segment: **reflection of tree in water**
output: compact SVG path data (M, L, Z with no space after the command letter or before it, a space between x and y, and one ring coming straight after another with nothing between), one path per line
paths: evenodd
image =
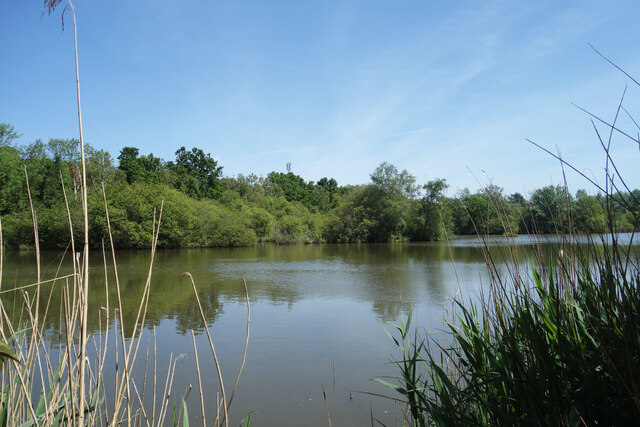
M167 250L158 252L153 271L150 296L145 323L146 328L160 325L165 318L174 319L179 333L183 334L192 329L201 331L203 326L190 283L180 282L180 274L185 271L192 272L208 323L214 323L222 312L224 302L245 303L242 276L246 278L252 300L265 300L273 304L287 304L290 309L301 300L318 296L345 298L370 304L375 315L384 320L395 320L410 305L439 304L451 295L457 284L451 259L452 255L461 275L468 271L477 276L477 263L484 263L486 254L473 239L453 240L450 247L441 243L354 244L289 247L262 245L250 248L199 250ZM147 251L117 252L125 334L131 336L140 301L143 295L150 258ZM91 333L104 325L108 297L111 326L116 319L117 295L111 260L107 256L108 296L105 290L105 280L101 254L92 259L88 326ZM59 332L64 327L63 288L68 286L71 294L73 285L69 278L41 285L40 319L44 318L45 332L54 344L65 339ZM29 252L13 252L5 255L2 290L35 282L35 255ZM42 280L72 273L68 254L63 261L59 252L42 252ZM1 294L1 302L13 321L28 320L21 291ZM517 246L517 259L526 269L530 260L539 248L530 243ZM510 246L491 244L489 254L498 264L511 257ZM540 253L547 264L557 256L559 245L545 244ZM29 289L31 301L36 290Z
M415 304L401 301L398 299L380 298L382 299L375 299L372 303L372 309L380 321L385 322L391 322L395 321L399 318L401 313L405 314L413 310Z
M204 327L201 316L200 310L191 291L191 299L182 302L174 307L172 312L175 317L176 323L176 331L183 335L193 329L196 333L204 331ZM199 297L205 317L207 321L207 326L211 326L215 321L218 316L224 313L223 309L223 305L219 300L219 293L208 288L206 292L199 292ZM170 319L173 315L169 314Z
M158 325L166 318L175 318L182 334L189 329L202 329L202 323L191 285L180 283L179 274L159 268L160 272L153 272L150 293L144 325L147 329ZM118 254L119 277L123 324L126 338L131 336L144 292L148 268L148 254L123 252ZM120 328L120 317L117 313L118 303L116 283L112 265L108 265L108 297L105 286L104 267L93 267L90 274L90 293L88 313L88 331L95 334L100 328L104 330L108 305L110 326L117 322ZM73 295L73 282L70 278L57 280L41 285L41 301L39 307L39 317L44 327L44 334L54 346L65 341L64 320L63 288L68 288L69 295ZM34 257L18 253L17 256L9 257L8 268L3 273L3 290L10 289L7 285L9 273L15 275L16 279L12 281L12 287L27 285L37 280L33 272L35 263ZM4 293L1 297L2 303L14 325L27 325L28 313L21 291ZM219 294L225 290L215 286L199 287L199 293L207 321L213 323L220 312ZM43 256L43 265L52 265L56 268L43 268L42 281L72 273L70 262L60 260L60 253L45 252ZM28 295L33 307L35 288L29 288ZM95 259L92 265L97 266L102 260Z
M327 255L340 258L342 262L352 265L359 271L358 282L352 284L363 289L356 295L365 302L370 302L373 312L383 321L395 321L401 313L413 309L414 305L423 303L427 300L440 299L447 293L445 279L450 266L448 262L450 256L447 248L440 244L415 244L399 243L393 244L346 245L327 245Z

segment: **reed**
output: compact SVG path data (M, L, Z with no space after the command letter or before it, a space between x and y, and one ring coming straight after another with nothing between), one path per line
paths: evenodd
M176 359L170 362L163 391L155 387L160 376L157 367L158 356L153 333L153 350L144 357L144 372L141 379L134 371L141 343L147 339L144 328L146 311L150 293L154 258L163 209L162 203L154 224L150 263L143 293L138 303L137 314L133 325L125 325L116 252L110 249L111 264L107 260L107 251L103 249L104 279L107 306L100 311L98 330L85 336L81 333L87 301L83 296L83 255L73 252L73 225L69 214L71 258L73 268L70 274L57 273L53 279L42 280L39 267L40 250L38 244L37 215L32 210L37 282L28 285L4 289L2 285L2 224L0 220L0 338L11 346L0 346L0 357L7 359L2 367L0 403L0 425L54 425L70 423L76 425L118 425L123 422L135 425L164 425L171 411L169 407L175 373ZM247 310L247 335L241 364L230 399L226 399L220 364L215 353L215 347L204 316L202 320L209 339L212 354L219 376L222 398L216 404L224 412L214 420L213 425L228 425L227 411L234 396L246 358L250 324L250 307L247 285L244 281ZM45 321L55 288L62 287L60 330L55 332L62 338L62 347L53 349L45 337ZM115 390L106 390L104 373L105 367L113 363L123 368L116 369ZM16 295L23 300L19 313L8 313L2 300L10 294ZM112 268L117 297L113 309L109 301L109 268ZM182 416L174 416L173 423L189 423L184 395L178 409ZM146 384L153 383L153 408L145 407ZM104 205L109 241L111 239L108 203L104 197ZM203 425L207 425L204 415L204 390L199 386ZM199 303L196 284L189 274L184 274L190 277L196 303ZM199 358L194 340L197 375L201 376ZM111 332L120 330L115 342L110 341ZM89 357L82 350L93 346ZM78 386L82 381L86 382L84 390ZM82 376L82 359L86 373ZM86 392L85 399L81 399L81 392ZM148 366L153 366L153 372L149 372ZM137 381L143 381L140 389ZM113 398L107 395L113 391ZM92 287L92 292L100 291Z
M60 268L53 279L43 280L40 271L40 253L37 214L30 202L34 241L36 281L29 285L4 289L2 285L3 252L2 223L0 217L0 358L3 362L0 377L0 425L41 426L68 425L87 425L114 426L123 424L137 426L190 425L186 401L191 385L176 401L173 388L177 361L184 356L171 357L162 390L156 385L164 376L159 373L155 331L143 361L138 351L142 342L148 340L145 322L149 297L152 291L151 281L154 261L164 206L162 201L153 221L151 255L144 290L138 302L134 323L125 325L121 289L104 185L102 191L109 249L103 248L103 268L106 304L97 314L99 327L91 333L87 326L89 300L91 293L101 291L90 285L87 190L78 65L76 19L73 3L69 0L66 8L73 16L78 117L82 164L82 201L84 238L82 252L75 251L74 226L66 196L65 185L61 180L67 212L70 254L66 252L60 264L66 260L72 264L72 274L60 274ZM216 398L216 407L224 410L208 425L229 426L228 410L235 393L246 358L249 337L250 309L248 289L245 281L244 286L247 305L247 334L242 361L230 399L226 399L221 369L204 313L201 320L209 338L213 361L218 372L222 399ZM54 347L46 337L46 320L50 305L60 303L60 329L55 331L61 338L61 344ZM18 312L8 313L2 300L11 294L22 300ZM109 302L109 272L111 268L117 297L114 305ZM114 389L106 386L105 369L115 365ZM44 0L45 7L51 13L62 0ZM206 425L204 406L204 390L199 386L203 426ZM194 340L197 376L201 377L200 362ZM54 287L62 288L60 301L53 301ZM25 166L25 179L28 196L31 203L28 173ZM195 300L199 303L196 283L191 279ZM144 369L142 375L134 371L143 362ZM151 406L145 397L152 393ZM119 336L110 340L110 334L116 335L119 329ZM147 383L152 383L152 391L147 390ZM110 254L111 264L106 259Z
M107 295L106 304L99 313L98 328L84 337L81 332L87 300L82 297L83 277L83 256L79 253L65 255L73 265L72 274L62 274L59 267L54 278L45 280L37 273L39 280L29 285L7 288L2 288L2 224L0 220L0 354L0 358L5 359L2 367L0 387L0 425L58 425L62 424L115 426L120 424L157 426L169 424L189 425L189 416L186 403L187 393L176 397L173 388L178 359L185 356L172 357L164 375L158 370L155 330L145 356L141 356L140 345L149 340L149 331L145 330L146 309L152 289L151 282L154 258L163 209L161 204L154 226L150 261L144 289L137 305L137 314L133 323L125 325L116 252L112 249L103 251L104 291ZM200 384L198 390L203 425L228 425L228 410L235 394L246 359L250 327L250 302L246 281L244 287L247 306L247 332L241 366L236 378L230 398L226 398L222 373L206 318L202 315L203 326L208 335L213 363L218 373L222 397L216 399L216 407L223 410L208 424L204 411L205 391ZM60 327L55 333L61 337L62 344L54 348L45 336L46 320L50 304L60 303ZM8 313L2 300L12 294L22 299L18 312ZM105 371L116 364L113 389L106 385ZM194 341L197 377L201 377L201 359ZM104 197L104 206L109 240L111 239L108 203ZM185 273L191 280L195 303L199 305L197 286L190 274ZM115 286L117 300L109 302L109 286ZM55 287L62 287L61 298L58 302L52 298ZM34 239L38 239L36 214L33 210ZM90 349L84 357L85 376L81 377L82 369L83 348ZM73 231L70 228L70 246L74 248ZM34 249L37 261L40 257L37 242ZM144 366L143 372L136 372L135 367ZM80 381L85 381L84 391L79 387ZM152 393L152 402L144 398ZM156 385L164 380L164 388ZM152 384L152 389L147 391L147 384ZM98 288L92 287L92 292L99 292ZM84 405L80 396L85 393ZM70 227L74 226L69 215Z
M398 373L394 380L378 379L382 383L400 394L396 399L406 404L405 423L409 425L633 425L640 419L640 272L638 247L634 245L635 231L623 239L619 235L610 205L625 202L618 194L627 187L610 154L611 140L616 133L636 144L640 142L617 127L619 112L625 111L621 100L613 122L596 119L609 128L609 138L603 138L594 123L598 139L605 153L605 182L602 186L586 176L603 195L608 234L590 236L587 245L582 244L569 223L569 234L557 234L558 246L554 256L545 258L540 244L529 254L530 267L523 266L514 243L506 248L491 247L486 239L483 247L490 279L488 292L476 303L454 297L454 318L446 322L444 335L436 339L422 336L412 327L410 315L392 328L388 334L403 354L395 363ZM547 151L561 162L562 166L580 171L559 156ZM640 223L637 212L626 206L635 219L636 229ZM541 242L545 237L531 234L532 240ZM558 230L567 229L566 224L558 224Z

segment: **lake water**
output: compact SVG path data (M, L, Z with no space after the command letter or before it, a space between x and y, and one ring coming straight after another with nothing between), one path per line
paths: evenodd
M179 396L190 383L195 389L187 399L190 414L196 424L200 413L191 332L195 331L210 419L219 386L190 283L180 281L181 272L190 272L194 277L222 367L228 394L231 390L241 360L246 330L246 312L243 278L247 281L251 305L251 333L245 369L230 411L231 424L236 425L251 412L251 426L323 426L328 425L323 393L324 388L333 425L370 425L371 415L388 425L394 425L402 416L394 402L367 393L395 396L392 392L372 379L396 374L391 359L399 354L383 329L412 310L419 331L437 336L443 328L443 318L451 319L451 298L460 292L468 300L477 298L488 287L488 275L481 241L476 238L457 238L448 245L444 243L280 246L267 245L245 248L158 251L154 264L149 305L143 343L152 343L154 327L157 339L158 365L166 371L170 358L185 355L177 366L174 390ZM126 325L132 324L145 281L150 257L148 252L120 252L117 256ZM2 289L35 281L34 254L27 252L5 253ZM96 313L108 305L104 289L104 270L101 253L92 254L90 309L92 328L98 327ZM43 279L70 273L68 262L61 262L61 253L44 252L42 259ZM524 271L529 269L529 259L539 248L527 236L515 239L517 264ZM54 344L57 340L59 312L54 302L50 310L48 331ZM508 238L493 238L489 241L494 258L509 252ZM542 242L542 258L554 261L562 247L559 243ZM112 310L116 303L113 277L109 277L109 303ZM9 310L17 303L10 294L3 294L2 301ZM59 291L53 288L52 301L59 301Z

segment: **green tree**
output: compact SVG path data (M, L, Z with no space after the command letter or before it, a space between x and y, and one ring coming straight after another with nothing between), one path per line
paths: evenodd
M268 174L267 179L268 186L269 185L277 188L270 190L276 194L280 189L287 201L294 202L302 202L307 208L311 208L313 205L313 183L308 183L301 177L291 172L286 174L274 171Z
M606 231L606 227L604 211L603 207L596 197L588 195L585 190L578 190L576 193L576 197L573 206L573 217L574 225L577 230L589 233L597 232L598 233Z
M9 145L0 146L0 215L5 215L9 213L18 211L25 207L23 195L24 194L25 182L23 167L24 163L20 155L19 150Z
M337 181L333 178L322 177L316 184L314 191L314 203L318 208L319 210L324 212L334 208L338 205L338 200L336 196L338 185Z
M530 229L540 233L562 233L568 231L569 221L569 212L568 208L571 202L571 195L567 193L563 187L550 185L537 190L532 194L530 202L531 206L533 223Z
M118 157L119 163L118 169L122 170L125 174L126 181L130 184L136 181L141 175L141 166L138 160L139 148L126 146L121 149L120 154Z
M165 170L162 159L156 157L152 154L139 156L139 149L135 147L123 147L118 157L119 163L119 169L124 172L126 181L130 184L137 181L148 182L157 182L161 181L160 176Z
M113 163L112 158L110 153L104 150L98 150L86 144L85 148L87 165L87 178L89 185L97 189L100 187L100 183L110 184L116 176L116 169Z
M374 225L370 218L370 213L362 206L356 206L353 202L349 201L342 204L335 209L331 215L326 218L323 227L322 237L326 242L349 243L365 242L371 240L370 233Z
M217 165L217 163L209 154L205 154L201 149L194 147L188 152L184 146L176 151L176 160L167 164L168 168L174 175L174 186L178 189L195 198L214 198L219 196L220 179L222 174L222 167Z
M531 207L528 201L523 195L517 192L507 196L507 202L514 218L514 223L518 225L518 233L529 234L529 229L532 219Z
M412 240L425 241L442 240L448 232L450 225L450 214L444 203L444 191L449 187L445 179L436 179L426 183L422 186L423 194L419 201L415 204L414 211L413 229L410 233Z
M369 236L369 240L380 242L403 239L407 223L411 210L411 199L417 195L417 188L415 184L415 177L405 170L399 172L396 167L384 161L374 171L371 175L372 183L365 188L356 204L361 205L371 215L370 220L373 224Z
M62 161L68 162L79 163L81 161L79 148L81 143L76 139L59 139L55 138L49 140L47 144L47 149L51 154L53 160L58 163Z
M16 133L14 127L7 123L0 123L0 147L7 146L11 146L14 140L19 139L20 135Z

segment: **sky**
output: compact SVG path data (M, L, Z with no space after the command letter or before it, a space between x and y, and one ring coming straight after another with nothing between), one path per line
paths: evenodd
M617 125L632 136L640 131L631 118L640 123L640 87L593 51L592 45L632 76L640 79L640 2L634 0L588 1L543 1L496 0L470 1L294 0L271 1L161 0L99 1L75 0L84 134L86 142L117 157L123 146L139 147L140 152L172 161L179 147L199 147L219 161L225 176L286 172L287 162L295 173L310 181L333 176L340 185L368 183L373 170L383 161L414 174L419 185L435 178L446 178L452 195L466 187L473 191L491 183L510 193L528 194L537 188L564 182L559 161L527 142L528 138L562 157L599 184L604 184L606 157L597 135L608 144L610 129L596 122L598 134L585 110L611 124L626 89ZM42 0L0 1L0 122L13 124L23 145L42 138L78 138L72 17L60 7L50 15L44 14ZM640 184L639 144L614 132L611 142L611 157L631 188ZM566 176L570 189L596 190L583 178L568 170Z

